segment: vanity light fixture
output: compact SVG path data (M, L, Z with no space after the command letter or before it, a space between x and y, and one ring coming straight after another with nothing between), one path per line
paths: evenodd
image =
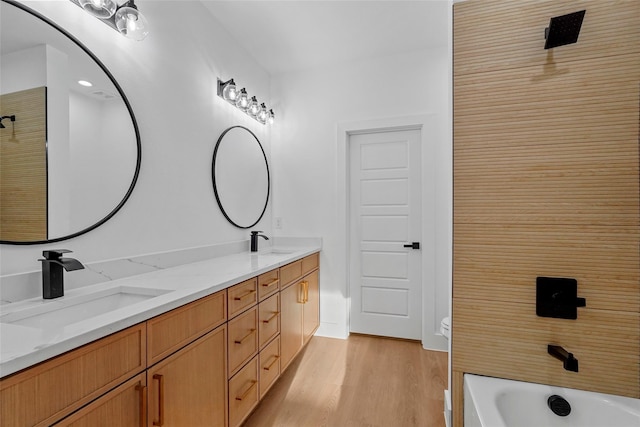
M15 122L16 118L16 116L14 115L6 115L8 116L4 116L0 117L0 128L6 128L6 127L2 122L2 120L7 119L8 119L12 122Z
M92 15L98 18L128 38L139 41L144 39L148 35L149 31L148 23L143 14L139 12L133 0L70 0L75 4L82 8Z
M272 109L268 109L265 103L259 103L256 96L249 96L245 88L238 90L233 78L223 82L219 77L217 80L217 95L222 98L262 124L273 124L275 116Z

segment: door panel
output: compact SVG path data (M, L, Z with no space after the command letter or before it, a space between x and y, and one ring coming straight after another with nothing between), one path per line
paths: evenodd
M403 247L408 243L421 239L421 166L420 130L408 130L354 135L350 136L350 257L351 331L354 332L413 339L421 339L421 251Z

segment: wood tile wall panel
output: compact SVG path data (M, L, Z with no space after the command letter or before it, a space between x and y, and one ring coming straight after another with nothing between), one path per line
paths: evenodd
M41 87L17 92L0 95L0 115L16 115L16 121L12 123L8 118L3 121L5 128L0 130L0 240L23 241L45 240L47 236L47 200L46 105L46 87Z
M492 225L458 224L456 228L456 240L454 282L454 298L527 303L535 302L536 276L577 278L579 296L586 298L588 309L617 310L640 313L640 258L638 254L639 227L583 227L560 225L525 226L521 225Z
M640 397L640 129L640 3L631 1L474 0L454 5L454 254L452 332L452 387L454 426L463 425L463 376L464 372ZM578 320L540 318L535 315L535 278L539 276L576 277L580 296L587 298L587 307L578 309ZM543 35L551 17L587 9L578 43L545 51ZM566 372L561 363L547 354L546 345L556 343L573 352L580 362L580 373Z
M607 311L591 309L581 309L578 321L562 321L555 319L536 317L534 304L523 304L488 301L458 300L454 312L457 333L453 345L453 370L479 373L486 375L628 396L639 398L638 387L640 380L638 357L640 353L639 334L640 314L620 311ZM561 362L547 354L547 344L558 344L574 354L579 362L579 373L564 370Z
M483 0L455 5L454 24L454 71L456 75L517 68L541 64L550 59L557 63L627 54L640 51L638 43L640 39L640 10L635 0L584 0L580 1L536 0ZM583 10L587 10L577 44L544 51L544 31L552 17Z

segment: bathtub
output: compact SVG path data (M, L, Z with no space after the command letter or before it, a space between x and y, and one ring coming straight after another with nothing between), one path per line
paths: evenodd
M464 427L640 427L640 399L631 398L530 383L466 374L464 374ZM570 412L565 416L556 415L550 407L553 406L557 413L563 414L567 412L566 402L570 403ZM547 403L551 396L559 396L563 399L553 397L551 405Z

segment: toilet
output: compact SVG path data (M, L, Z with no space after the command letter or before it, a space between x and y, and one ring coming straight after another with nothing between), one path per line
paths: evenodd
M450 317L447 316L442 319L440 329L441 334L447 338L448 339L450 339Z

